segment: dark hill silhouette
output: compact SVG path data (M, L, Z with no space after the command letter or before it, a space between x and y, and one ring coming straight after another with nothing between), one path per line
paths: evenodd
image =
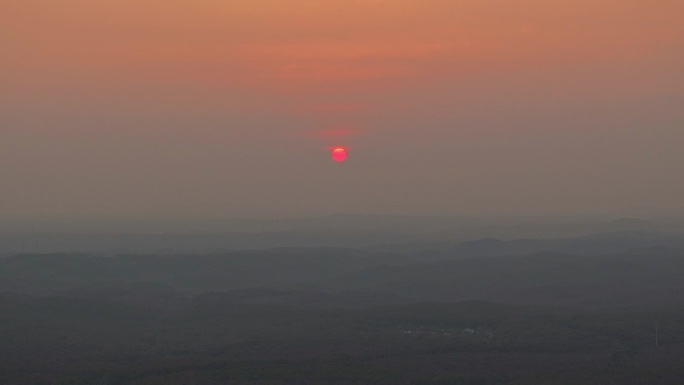
M322 248L291 248L192 256L172 255L167 256L133 255L106 257L61 254L17 256L0 260L0 291L39 295L64 295L74 297L108 299L131 302L131 293L150 300L209 292L232 292L235 301L273 303L279 300L292 303L354 302L353 297L358 294L358 301L370 304L379 302L367 298L372 295L401 302L409 300L446 301L483 300L521 304L560 304L578 306L595 306L659 302L684 298L684 252L663 247L648 246L606 255L579 255L559 251L523 252L546 248L600 250L607 244L612 247L615 237L544 241L524 240L505 242L491 239L467 244L450 259L419 262L414 257L352 249ZM256 290L250 298L245 291L239 299L239 290ZM647 244L637 240L631 246Z
M452 258L465 258L481 256L521 255L548 251L553 252L569 253L579 255L594 255L623 252L635 249L662 246L667 248L684 250L684 236L677 234L671 234L636 232L615 232L581 237L554 239L522 239L507 241L489 238L457 244L448 250L448 255Z
M466 300L482 300L509 303L580 306L616 306L628 304L650 304L684 300L684 252L659 248L650 248L630 252L599 256L583 256L554 252L546 252L524 255L476 257L462 260L436 262L389 268L372 267L362 271L348 274L331 283L332 287L348 289L352 288L391 293L416 300L461 301Z
M435 384L651 384L680 385L684 350L684 251L676 248L679 236L633 232L564 239L483 240L458 244L450 243L446 249L395 253L380 249L326 248L287 248L203 254L118 255L109 257L85 254L52 254L16 255L0 260L0 383L5 384L209 384L373 384L400 385ZM654 337L658 326L658 347Z

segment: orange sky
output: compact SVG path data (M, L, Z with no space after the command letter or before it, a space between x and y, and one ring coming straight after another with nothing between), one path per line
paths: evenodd
M1 18L5 46L9 43L8 59L2 65L4 80L19 86L77 78L81 81L99 82L208 83L228 88L239 87L299 92L332 85L347 87L369 82L383 84L444 76L463 76L480 71L508 71L645 59L657 55L668 55L682 40L682 2L676 0L642 1L608 0L437 1L329 1L307 0L283 1L246 0L242 1L115 1L65 0L57 2L42 0L5 0Z
M208 169L202 159L194 158L217 142L240 147L247 159L275 143L286 143L295 152L332 145L352 145L350 159L380 145L397 150L417 141L424 143L406 167L414 172L434 175L434 183L454 195L457 185L436 176L449 170L424 160L434 153L434 146L456 141L507 140L511 134L527 136L529 149L541 151L539 135L551 135L546 139L570 144L587 130L598 130L603 136L624 135L638 139L645 131L623 125L641 121L668 143L680 139L681 115L676 107L684 91L684 2L679 0L5 0L0 2L0 102L4 147L58 152L57 147L72 149L76 160L66 157L54 164L42 164L39 156L5 154L6 177L18 181L9 195L16 203L0 204L0 211L15 215L129 215L148 205L154 196L113 204L110 209L99 209L100 198L79 212L68 187L55 187L64 196L59 199L37 197L46 202L39 210L22 198L23 189L41 185L38 180L59 170L75 182L82 175L79 165L94 156L85 147L116 154L114 143L131 149L140 162L146 162L143 148L159 147L151 151L185 172ZM205 215L218 211L229 215L241 206L253 207L255 215L289 213L286 207L270 203L271 197L255 198L243 191L244 201L232 204L219 199L236 187L213 182L214 173L199 177L200 183L218 190L207 198L180 191L174 204L160 204L149 215ZM129 166L113 155L104 162L102 173L87 171L118 190L143 180L160 170L136 171L130 177L122 168ZM337 206L324 198L309 206L305 202L290 205L295 213L364 211L377 206L360 196ZM445 192L434 206L412 202L406 204L406 212L439 212L466 209L469 204L450 205ZM575 211L593 199L592 207L602 207L610 195L572 202L564 195L565 205L557 211ZM476 201L482 194L475 190L463 194L463 202L475 198L474 212L499 203ZM496 198L502 202L500 209L515 211L516 199L524 200L524 187L518 198ZM151 189L159 191L182 181L182 176L171 176ZM658 193L672 206L679 203L665 185ZM255 169L271 175L267 165L274 159L255 159ZM616 144L603 150L613 155L632 148ZM650 196L644 192L619 204L636 204ZM480 172L501 176L491 164L482 164ZM191 160L181 161L172 154L186 151ZM278 182L294 195L300 195L297 187ZM411 179L398 176L392 184L413 183ZM397 203L380 209L389 212L401 207L399 197ZM212 158L217 164L229 160L219 155ZM574 170L571 164L558 164L559 169ZM267 176L257 186L268 188ZM175 205L184 201L188 206L179 210ZM362 187L362 180L349 182Z

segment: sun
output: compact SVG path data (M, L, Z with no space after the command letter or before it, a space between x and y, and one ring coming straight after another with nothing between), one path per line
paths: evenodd
M347 151L345 148L341 147L336 147L332 149L331 156L333 160L334 161L339 163L340 162L344 162L347 158Z

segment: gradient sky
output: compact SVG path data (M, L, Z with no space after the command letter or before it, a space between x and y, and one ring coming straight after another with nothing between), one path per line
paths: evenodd
M606 213L632 206L684 207L684 2L678 0L165 0L0 0L0 217L146 217L159 218L308 216L335 213L518 215ZM349 160L338 165L330 160L328 147L336 145L349 147Z

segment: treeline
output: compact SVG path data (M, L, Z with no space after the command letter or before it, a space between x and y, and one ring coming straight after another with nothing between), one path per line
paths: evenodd
M295 248L201 255L126 255L102 257L85 254L20 255L0 259L0 385L257 384L388 384L397 385L436 384L680 384L684 374L684 259L681 252L659 248L596 256L546 252L515 256L497 255L468 258L455 254L409 253L328 248Z
M506 384L543 382L564 384L571 378L582 383L610 384L613 378L621 378L631 384L634 378L646 378L658 367L662 384L673 383L682 373L680 358L684 353L684 305L646 309L621 309L593 310L516 306L479 302L396 305L352 309L224 303L201 296L183 303L169 303L166 309L153 309L109 301L56 298L35 298L4 296L1 300L0 384L174 384L179 383L222 384L230 383L291 384L356 383L405 384L429 383ZM655 324L659 327L659 346L655 346Z

